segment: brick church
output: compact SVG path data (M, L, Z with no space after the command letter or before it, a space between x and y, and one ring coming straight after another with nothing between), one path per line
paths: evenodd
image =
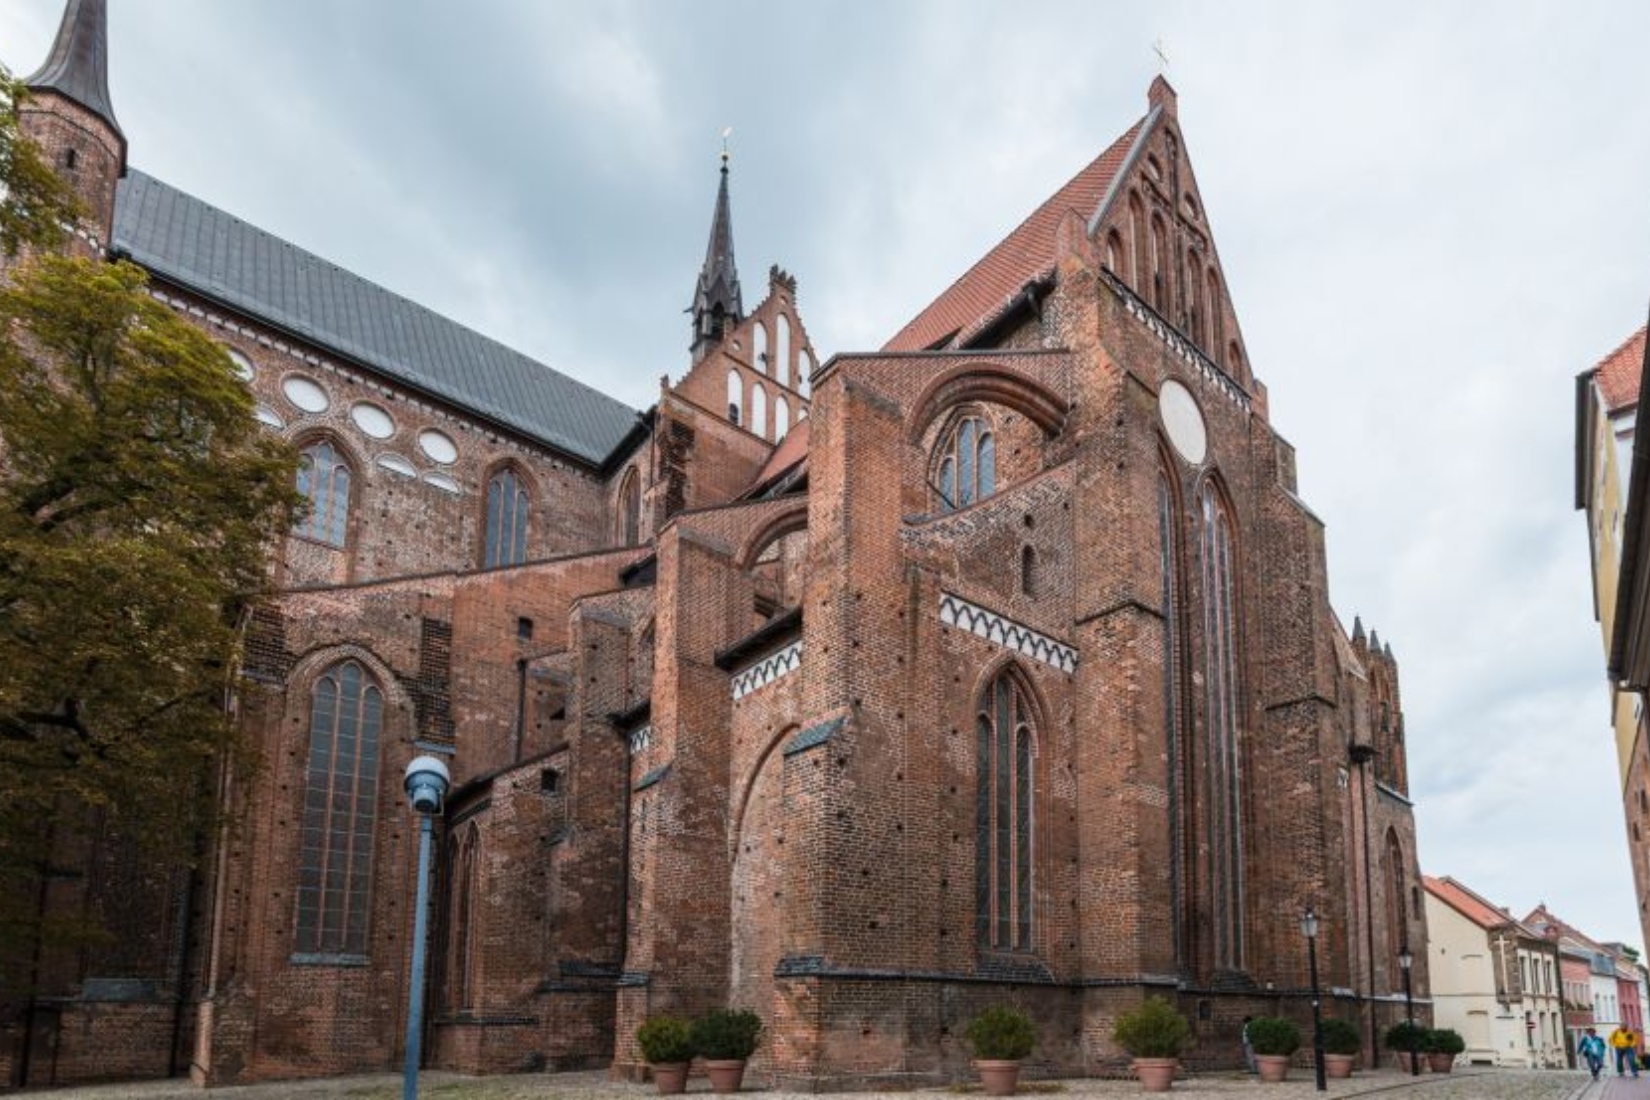
M649 1014L749 1006L767 1022L753 1077L791 1088L939 1082L968 1073L961 1028L983 1006L1014 1002L1037 1021L1034 1073L1116 1073L1115 1014L1153 992L1173 998L1197 1029L1196 1063L1235 1065L1243 1016L1309 1013L1304 909L1315 908L1326 1009L1373 1033L1403 1014L1399 949L1412 945L1425 999L1425 939L1396 664L1391 649L1330 609L1322 524L1296 492L1295 452L1269 421L1167 82L1152 83L1146 112L877 350L817 358L797 278L776 266L750 288L735 265L729 167L722 163L683 362L669 365L653 407L638 411L140 171L130 160L107 84L105 0L71 0L22 121L91 209L78 245L146 268L151 292L220 341L256 398L260 420L301 449L309 515L272 554L277 591L250 623L234 707L265 767L226 785L233 830L191 868L125 868L105 851L66 852L41 892L42 907L98 914L119 933L113 945L46 957L39 989L0 1008L0 1081L29 1085L187 1074L206 1085L398 1068L405 1024L417 826L399 782L412 755L444 756L456 780L438 825L425 1062L471 1073L588 1066L641 1073L634 1031Z

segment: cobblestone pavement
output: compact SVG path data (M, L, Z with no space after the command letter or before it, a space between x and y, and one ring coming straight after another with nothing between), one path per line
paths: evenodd
M1461 1069L1447 1077L1424 1075L1413 1079L1391 1071L1361 1073L1348 1081L1330 1081L1327 1093L1318 1095L1310 1072L1296 1068L1284 1084L1264 1085L1243 1074L1208 1074L1177 1082L1169 1096L1178 1100L1303 1100L1323 1095L1329 1098L1377 1096L1384 1100L1650 1100L1650 1078L1590 1081L1582 1072ZM375 1075L201 1090L181 1081L71 1088L22 1094L59 1100L398 1100L402 1093L399 1076ZM429 1100L641 1100L656 1095L652 1086L612 1082L602 1073L572 1073L475 1078L429 1071L421 1076L420 1096ZM1023 1083L1021 1094L1035 1099L1060 1097L1070 1100L1113 1100L1144 1095L1134 1081L1080 1080ZM837 1093L847 1100L953 1100L958 1097L983 1098L976 1088L957 1087L878 1093ZM747 1088L752 1100L820 1100L816 1095ZM711 1095L703 1078L692 1079L688 1094L706 1100Z

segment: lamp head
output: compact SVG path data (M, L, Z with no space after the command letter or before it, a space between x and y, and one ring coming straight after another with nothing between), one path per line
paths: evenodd
M1309 906L1301 917L1301 925L1303 933L1308 939L1314 939L1318 932L1318 918L1313 908Z
M444 797L450 786L450 773L444 762L434 756L425 755L414 758L408 765L404 777L404 788L415 812L426 815L440 812Z
M1413 964L1413 956L1408 946L1404 945L1400 950L1398 957L1400 968L1406 971L1410 970Z

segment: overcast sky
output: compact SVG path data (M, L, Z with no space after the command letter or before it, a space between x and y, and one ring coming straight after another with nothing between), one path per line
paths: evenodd
M1327 525L1334 607L1378 630L1399 656L1424 870L1454 876L1521 915L1541 900L1597 938L1640 942L1582 519L1573 509L1573 379L1644 322L1650 295L1650 5L1626 3L958 3L530 3L525 0L284 0L280 3L111 3L111 86L133 165L643 408L686 366L687 307L709 227L720 130L734 126L733 217L746 305L756 304L775 261L798 276L801 314L820 354L875 348L1140 115L1162 41L1186 139L1255 370L1271 389L1273 424L1298 447L1301 492ZM63 0L11 0L0 6L0 60L24 75L43 61Z

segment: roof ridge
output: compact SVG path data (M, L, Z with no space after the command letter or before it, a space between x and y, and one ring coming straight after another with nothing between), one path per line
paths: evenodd
M1105 162L1132 147L1139 133L1152 116L1152 111L1142 116L1062 184L937 295L883 345L882 351L918 350L904 345L907 334L915 336L921 333L925 319L938 318L953 293L965 288L1023 234L1030 233L1042 219L1066 209L1078 212L1086 225L1094 211L1078 209L1073 193L1095 173L1103 168ZM944 331L962 331L989 313L1007 296L999 295L975 315L959 319L961 323L941 325ZM1037 262L1033 270L1016 272L1015 285L1007 291L1008 297L1018 291L1025 281L1045 274L1052 264ZM1120 164L1106 179L1108 186L1122 169ZM1094 197L1097 205L1106 199L1107 190ZM919 343L919 349L931 342L936 333Z

